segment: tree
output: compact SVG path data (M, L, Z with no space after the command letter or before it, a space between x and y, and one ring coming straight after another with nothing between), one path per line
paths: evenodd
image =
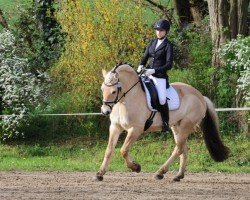
M218 55L218 49L224 44L234 38L239 34L246 36L248 33L247 14L248 12L249 0L209 0L208 2L210 21L212 41L213 43L213 53L212 64L217 67L221 65L221 61Z
M58 84L57 91L64 93L70 92L75 106L79 106L79 109L90 109L93 104L98 105L100 99L99 87L101 83L101 69L106 68L110 69L120 62L128 62L137 65L145 47L153 33L152 29L148 27L145 22L142 8L136 5L132 2L128 0L120 1L115 0L99 1L88 1L83 3L83 0L69 1L70 0L61 2L60 11L57 15L57 18L62 25L63 31L67 33L67 37L65 46L65 50L56 66L52 69L52 74ZM148 31L151 29L151 33Z
M154 8L160 11L165 18L171 22L176 22L179 27L182 28L186 27L189 23L193 23L193 22L198 25L199 25L206 15L208 15L208 7L206 1L202 0L178 0L168 1L168 4L162 4L152 0L146 0L144 1L148 3L147 4L143 3L147 6L152 9ZM176 14L178 19L176 21L174 18L173 14L173 10L174 10ZM134 1L138 3L141 1L135 0ZM170 4L173 2L173 5Z
M61 55L63 49L65 34L61 30L61 26L56 20L55 16L57 5L54 0L34 0L31 7L26 9L22 11L18 20L15 24L14 31L16 38L18 41L17 43L19 51L18 53L23 57L26 57L28 60L30 68L35 71L39 69L40 71L44 71L49 70L52 66L58 59Z

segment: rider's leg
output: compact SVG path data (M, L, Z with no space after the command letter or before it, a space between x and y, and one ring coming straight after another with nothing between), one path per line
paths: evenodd
M161 115L163 122L163 128L162 126L163 131L165 131L169 130L169 109L167 101L167 96L166 83L166 79L162 78L158 78L151 76L150 77L153 81L156 87L159 99L160 105L160 109Z
M155 85L158 95L159 99L159 103L162 105L164 105L166 101L167 96L166 89L166 79L162 78L158 78L151 76L148 78L152 79Z

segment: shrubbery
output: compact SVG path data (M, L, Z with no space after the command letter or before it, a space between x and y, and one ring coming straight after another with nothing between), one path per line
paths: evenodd
M0 34L0 93L1 97L0 102L1 113L9 116L5 116L0 119L0 128L1 126L0 138L4 139L20 135L19 128L25 123L27 123L27 117L23 116L28 113L29 113L31 106L36 106L41 100L41 95L44 88L40 80L43 79L47 79L47 75L38 71L36 76L30 72L27 59L20 58L16 54L16 50L15 39L13 35L9 31L5 31Z
M234 88L235 88L233 95L237 98L233 101L235 101L236 106L245 106L243 105L249 106L250 104L250 58L249 60L250 54L250 36L246 37L239 35L237 38L224 45L221 49L220 52L221 57L223 58L225 62L225 66L223 68L223 76L233 77L235 81Z

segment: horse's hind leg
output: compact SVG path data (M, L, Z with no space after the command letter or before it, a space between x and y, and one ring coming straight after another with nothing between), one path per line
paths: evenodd
M128 154L129 150L133 143L137 140L141 133L141 131L135 128L132 128L128 130L128 133L125 140L123 145L120 151L122 156L124 158L128 168L129 168L133 171L137 172L138 174L141 170L141 166L138 163L134 162L133 158Z
M175 176L173 180L176 181L181 181L179 180L184 178L184 175L186 167L187 161L188 151L187 142L186 142L183 148L184 148L183 151L183 153L179 156L180 158L180 164L179 171L176 177Z
M109 141L106 149L105 154L102 165L101 166L99 170L96 175L96 180L102 181L103 179L103 175L105 174L106 170L107 167L111 160L112 155L114 151L116 145L121 132L122 132L122 129L117 125L115 125L111 124L109 129Z
M158 171L157 170L156 177L158 179L162 179L164 174L168 171L170 166L174 161L176 158L180 156L180 166L179 171L177 175L174 179L174 181L178 181L183 178L184 178L184 174L186 166L188 149L187 144L187 140L188 136L191 132L194 126L192 122L187 119L183 119L180 123L180 124L173 127L173 131L176 145L172 154L170 157Z

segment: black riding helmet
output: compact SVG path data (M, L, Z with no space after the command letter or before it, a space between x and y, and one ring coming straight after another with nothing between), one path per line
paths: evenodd
M154 29L158 30L156 29L162 29L167 31L168 33L170 29L170 24L167 20L163 19L161 19L155 23Z

